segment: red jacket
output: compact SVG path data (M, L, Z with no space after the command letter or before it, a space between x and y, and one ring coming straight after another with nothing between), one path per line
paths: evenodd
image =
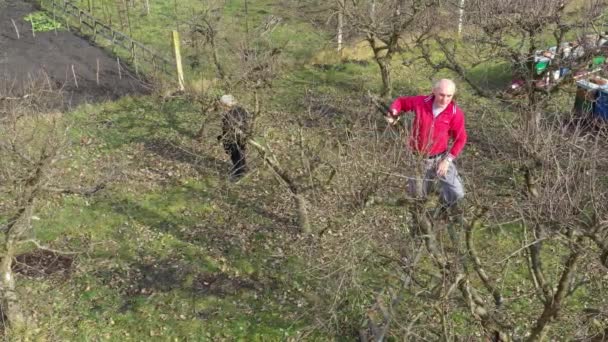
M407 96L397 98L389 108L397 113L394 117L398 116L404 112L413 111L415 115L412 127L412 134L410 138L410 145L413 150L428 156L433 156L447 151L448 147L449 138L453 138L453 143L448 155L453 159L457 157L463 149L467 139L464 115L462 111L453 100L435 119L433 115L432 108L434 96Z

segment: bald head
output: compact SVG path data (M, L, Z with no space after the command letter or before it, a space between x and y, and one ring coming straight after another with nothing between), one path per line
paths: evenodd
M446 89L446 90L449 89L455 92L456 86L454 82L452 80L448 79L441 79L437 81L436 81L433 86L433 90L441 88Z
M449 79L441 79L435 83L432 90L434 97L434 105L439 108L443 108L447 107L452 100L454 95L456 91L456 87L454 82Z

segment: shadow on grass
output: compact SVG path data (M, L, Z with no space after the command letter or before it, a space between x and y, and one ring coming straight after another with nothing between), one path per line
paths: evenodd
M197 186L183 185L178 187L147 195L142 200L125 197L118 199L109 199L112 210L117 213L159 232L169 234L181 241L195 244L212 246L219 250L228 251L232 249L239 248L241 241L239 234L247 235L263 231L296 230L295 222L288 218L282 217L265 209L260 202L239 197L239 193L222 188L221 191L201 189ZM221 203L228 204L222 208Z
M191 166L201 175L209 175L210 170L217 176L228 174L231 169L231 164L225 161L206 155L187 146L182 146L169 140L161 138L153 138L144 140L144 146L146 150L166 160L178 162L187 164Z
M105 141L109 148L115 149L134 142L144 142L152 137L176 135L194 139L197 131L192 122L197 116L197 110L184 99L179 99L163 102L147 97L123 99L115 104L111 104L100 113L97 135Z
M316 89L320 91L325 90L331 92L337 89L343 94L356 94L361 93L374 82L369 79L379 77L379 72L375 74L373 67L368 65L362 66L358 64L350 63L339 63L341 64L321 65L313 66L302 68L291 73L287 78L283 78L277 81L280 94L277 98L283 108L288 108L294 111L298 109L292 107L294 103L300 103L300 99L305 95L307 89Z
M180 259L179 255L164 258L151 260L144 262L137 262L119 268L99 269L92 274L105 286L118 292L122 298L122 304L116 309L121 313L137 313L142 306L155 305L167 305L163 303L158 303L152 299L155 295L177 291L181 293L190 295L194 298L214 297L219 299L234 298L245 292L255 292L261 295L266 291L275 287L270 281L262 281L243 275L230 275L221 271L213 272L200 271L197 266ZM209 315L209 312L204 311L196 314L199 319ZM169 306L168 310L174 309Z
M200 145L194 142L194 136L198 128L193 122L197 123L199 112L184 99L174 99L161 103L148 98L126 98L117 103L109 104L97 117L99 136L109 148L120 152L122 146L135 143L142 144L145 152L162 160L169 161L169 165L180 163L190 166L201 179L223 178L230 171L230 164L213 156L208 151L198 150ZM188 198L183 210L190 213L204 201L225 204L231 212L228 218L220 217L218 222L206 222L207 227L218 227L218 231L228 222L236 224L243 222L250 226L253 220L257 226L264 226L264 229L276 230L295 227L293 220L264 208L264 203L268 203L270 207L274 201L272 195L260 194L258 190L222 183L218 189L211 191L202 191L182 186L179 194L172 193L173 189L169 188L169 192L162 194L164 198L145 205L126 196L115 203L109 203L112 208L157 230L173 234L186 241L204 239L206 235L204 229L197 227L202 220L195 221L185 215L166 209L174 205L173 201L179 201Z
M218 159L193 150L188 147L176 145L175 143L161 139L151 139L144 144L147 150L166 160L186 163L194 167L200 175L209 176L209 169L219 177L226 177L231 168L230 163ZM255 203L260 203L258 193L255 199L251 198L244 190L240 191L236 188L232 190L221 189L225 192L223 196L212 198L213 201L223 202L241 210L243 212L249 212L273 222L269 227L271 230L278 229L282 229L297 230L297 225L294 220L288 217L282 216L264 209ZM271 203L272 197L264 199Z

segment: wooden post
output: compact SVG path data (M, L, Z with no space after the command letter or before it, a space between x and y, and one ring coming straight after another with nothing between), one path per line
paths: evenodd
M177 74L179 90L182 91L185 89L184 86L184 78L182 65L180 48L179 33L175 30L173 30L172 33L173 45L174 49L174 53L176 65Z
M13 25L16 32L17 37L18 41L20 38L20 34L17 26L14 20L12 18L11 21Z
M152 68L152 71L156 78L157 68L156 55L155 53L151 51L147 51L147 53L149 57L149 59L147 60Z
M35 29L34 20L31 20L31 28L33 37L35 38Z
M67 30L70 31L69 17L69 13L67 7L67 3L63 0L63 4L62 11L66 16L65 18L65 22Z
M132 62L135 68L135 71L136 75L139 75L138 68L138 62L136 56L136 46L134 41L131 41L131 46Z
M111 30L111 35L112 39L111 40L112 50L111 50L114 55L115 53L115 32L112 28Z

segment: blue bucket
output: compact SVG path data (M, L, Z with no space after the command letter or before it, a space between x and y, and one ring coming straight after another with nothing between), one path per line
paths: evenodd
M594 112L595 116L600 119L608 121L608 89L599 89L598 92L595 105Z

